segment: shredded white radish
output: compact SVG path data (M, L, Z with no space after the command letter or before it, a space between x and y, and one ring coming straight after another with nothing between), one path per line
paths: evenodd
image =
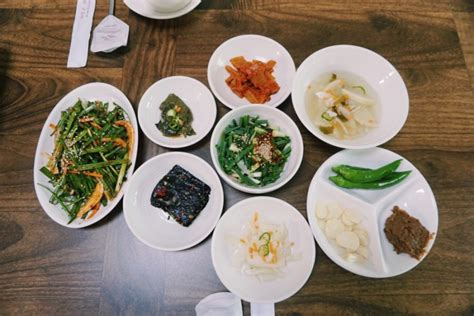
M242 233L239 237L232 259L235 265L240 266L243 274L256 277L261 281L266 281L275 279L284 276L284 269L289 261L300 260L302 254L292 252L293 243L289 241L288 230L284 224L276 224L260 221L260 214L255 212L248 224L244 226Z

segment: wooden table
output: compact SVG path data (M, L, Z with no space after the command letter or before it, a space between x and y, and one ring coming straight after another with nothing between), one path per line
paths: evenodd
M87 68L67 70L66 65L75 8L75 0L0 0L0 314L34 313L43 314L143 314L192 315L197 302L205 296L225 289L216 276L211 263L210 238L190 250L172 253L153 250L137 240L126 226L120 204L105 220L89 228L74 231L56 224L42 210L34 194L32 168L37 139L47 115L63 95L80 85L95 81L103 81L119 87L136 107L141 96L153 82L170 75L192 76L207 84L206 71L211 52L223 41L238 34L255 33L273 37L287 48L298 66L310 53L326 46L343 43L365 46L383 55L395 65L406 82L410 97L410 113L405 126L397 136L383 146L403 155L417 166L432 186L439 208L440 224L436 243L424 262L410 272L396 278L376 280L360 277L339 268L318 248L317 262L308 283L293 297L276 305L277 314L474 314L474 308L474 33L474 2L470 0L352 0L254 0L204 0L198 9L181 18L167 21L154 21L137 15L118 2L115 13L130 25L130 45L110 54L90 54ZM303 164L294 179L283 188L271 194L289 202L306 215L305 204L309 182L320 163L339 150L316 139L298 121L289 98L280 108L294 119L302 133L305 147ZM141 132L138 164L166 150L152 143ZM225 208L248 196L225 185ZM209 135L189 151L209 161ZM107 2L98 0L94 26L107 14ZM219 118L229 110L218 104ZM245 313L249 313L249 304L244 304Z

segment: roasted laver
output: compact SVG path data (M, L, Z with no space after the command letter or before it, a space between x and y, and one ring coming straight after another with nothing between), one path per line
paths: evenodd
M182 225L186 227L192 224L192 223L208 203L211 189L207 184L197 178L179 165L175 165L158 183L154 189L150 200L152 205L162 209L170 215L175 220Z

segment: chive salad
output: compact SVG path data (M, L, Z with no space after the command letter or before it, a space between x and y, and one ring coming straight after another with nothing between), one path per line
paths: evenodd
M224 172L240 183L252 187L263 187L278 180L291 153L291 142L290 137L281 132L278 128L271 127L268 120L262 119L257 116L253 116L245 115L236 120L226 127L219 142L216 146L218 153L218 160L220 165Z
M109 110L109 104L99 101L90 102L78 100L74 105L61 113L61 117L57 125L51 124L52 132L54 139L54 151L50 153L48 163L39 170L49 179L52 188L39 184L51 193L50 203L55 205L59 204L68 215L70 223L77 218L91 218L97 213L101 205L106 206L108 202L116 197L126 179L125 175L130 165L134 138L134 131L132 125L126 118L126 114L122 108L115 104L113 109Z

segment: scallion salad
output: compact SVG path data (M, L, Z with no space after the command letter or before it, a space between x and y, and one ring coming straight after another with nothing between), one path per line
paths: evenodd
M278 180L291 153L291 139L277 128L270 126L269 121L256 116L245 115L229 124L224 131L219 142L216 146L218 153L218 157L219 163L224 172L232 177L238 182L251 187L262 187Z

